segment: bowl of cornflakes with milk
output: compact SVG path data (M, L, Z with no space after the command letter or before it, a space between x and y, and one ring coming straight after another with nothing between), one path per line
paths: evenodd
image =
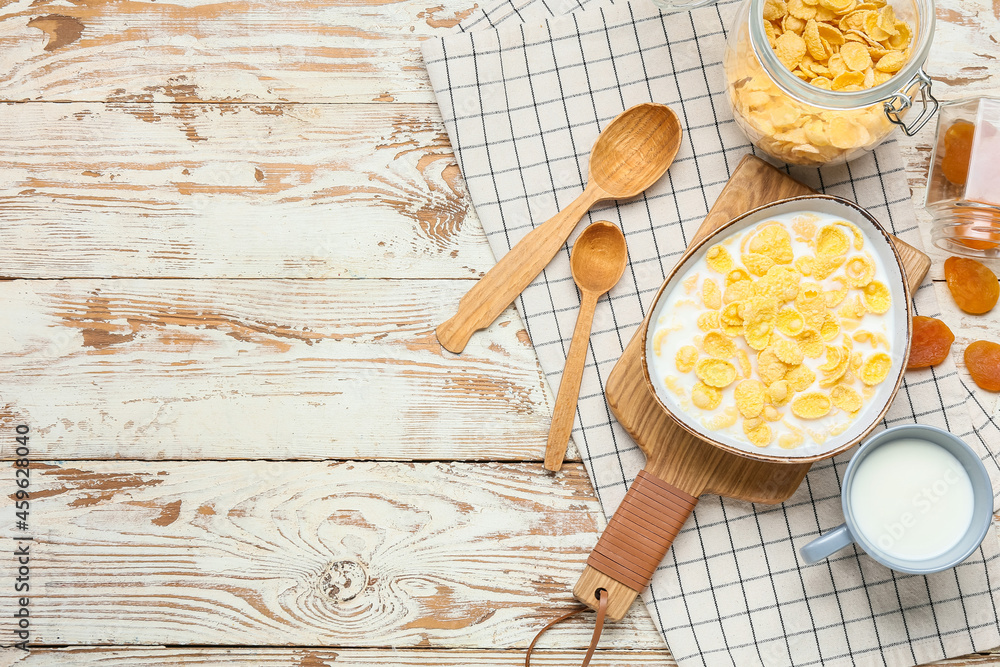
M827 195L805 195L773 203L744 213L689 249L662 284L653 304L641 359L646 382L660 406L688 433L734 453L758 460L807 462L835 455L863 439L883 418L902 381L910 345L910 294L901 259L886 230L866 211L850 201Z

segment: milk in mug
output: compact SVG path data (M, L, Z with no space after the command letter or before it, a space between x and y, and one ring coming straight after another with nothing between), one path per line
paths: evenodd
M973 487L965 468L953 454L935 443L915 438L903 438L879 446L861 461L851 485L850 498L855 527L867 541L890 557L905 560L927 560L941 555L954 548L968 531L973 518L974 502Z

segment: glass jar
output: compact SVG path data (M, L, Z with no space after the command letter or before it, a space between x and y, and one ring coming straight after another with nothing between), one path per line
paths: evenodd
M942 103L927 184L925 206L934 218L931 237L935 245L952 253L981 258L1000 258L1000 129L1000 99L975 98Z
M899 125L908 136L916 133L935 113L939 104L931 92L931 82L922 69L931 45L935 21L934 0L896 0L890 3L898 19L910 25L909 59L884 82L862 90L830 90L813 85L795 75L779 60L765 30L764 12L765 0L745 0L729 33L724 62L728 96L736 122L757 147L779 160L798 165L821 165L845 162L877 146ZM902 119L915 104L920 108L915 118Z

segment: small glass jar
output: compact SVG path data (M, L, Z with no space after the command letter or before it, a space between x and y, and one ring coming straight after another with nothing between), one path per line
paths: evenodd
M935 113L939 104L931 92L931 82L922 69L930 49L935 23L934 0L897 0L891 3L897 17L911 26L910 55L904 65L884 82L862 90L830 90L813 85L794 75L779 59L769 41L764 25L764 0L745 0L729 33L724 63L728 96L736 122L757 147L777 159L793 164L818 166L845 162L877 146L898 126L908 135L916 133ZM902 120L916 101L920 112L914 119Z
M1000 99L975 98L942 103L927 184L925 206L935 219L931 238L935 245L952 253L981 258L1000 258Z

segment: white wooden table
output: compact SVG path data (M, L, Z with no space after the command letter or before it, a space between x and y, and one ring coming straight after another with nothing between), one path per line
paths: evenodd
M0 476L1 552L13 551L13 536L31 536L31 652L2 650L2 664L49 665L519 665L533 632L570 602L569 591L604 523L575 449L563 475L547 475L540 466L553 400L517 314L510 309L459 356L441 350L432 331L494 261L466 193L422 65L419 41L445 32L470 11L468 0L435 5L417 0L119 0L11 0L0 8L0 334L0 455L15 459L15 425L30 426L31 504L27 530L15 527L15 467L8 463ZM930 71L942 98L1000 92L1000 1L942 0ZM595 665L673 665L643 608L606 632ZM578 665L593 621L586 617L549 633L538 665ZM16 561L0 558L0 644L13 644ZM962 317L943 299L959 352L970 339L1000 336L996 316ZM914 201L919 207L932 132L925 131L905 149ZM1000 662L1000 653L950 661L954 665Z

